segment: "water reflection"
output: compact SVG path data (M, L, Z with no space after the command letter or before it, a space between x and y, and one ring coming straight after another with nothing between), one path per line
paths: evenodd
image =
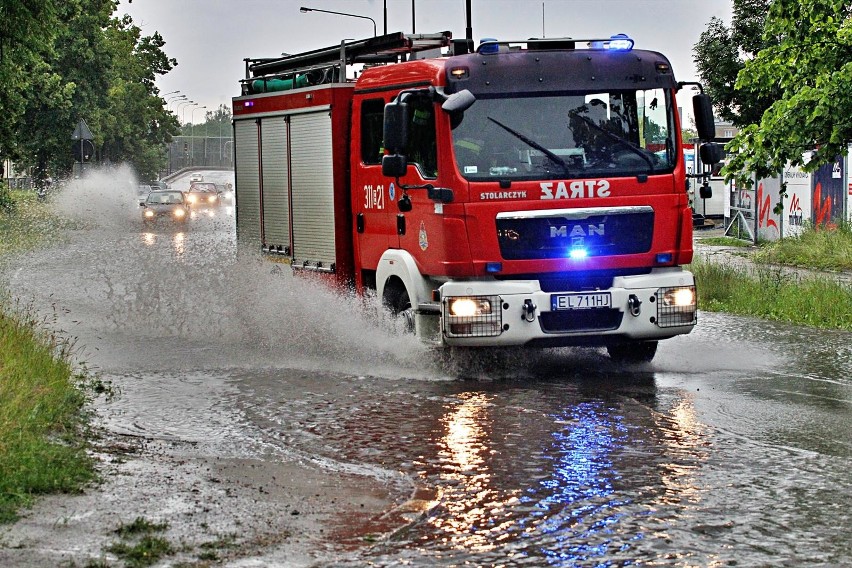
M570 565L606 555L611 544L609 539L600 540L600 534L612 534L618 531L613 527L625 513L619 511L629 501L616 498L612 480L621 477L613 468L612 453L626 445L627 433L622 416L610 414L599 402L584 402L553 417L554 424L562 426L552 433L553 445L545 454L546 459L552 461L552 476L540 483L545 497L539 498L533 492L522 500L534 506L529 520L522 523L529 526L524 535L539 533L553 536L541 551L551 564Z
M461 401L442 420L446 433L440 444L438 458L442 471L439 498L449 514L431 518L431 522L437 530L445 534L444 539L452 548L482 552L494 549L504 537L512 522L507 509L517 502L517 491L501 492L492 486L492 472L489 458L493 451L490 446L491 429L489 423L490 396L484 393L465 393L460 395Z
M412 527L405 548L422 560L425 553L434 565L454 565L463 561L480 565L521 564L562 566L623 565L659 560L668 543L678 542L678 559L700 562L703 555L679 539L695 537L688 532L671 533L668 528L681 524L703 506L705 492L699 480L707 458L708 432L698 420L692 396L682 392L673 397L619 389L547 384L518 389L489 389L458 393L444 403L434 457L419 464L421 479L437 488L437 505L419 526Z
M186 251L186 234L183 232L177 232L172 234L168 235L169 241L175 256L179 257L183 256ZM145 245L150 247L156 245L160 235L152 232L144 232L142 235L142 241Z

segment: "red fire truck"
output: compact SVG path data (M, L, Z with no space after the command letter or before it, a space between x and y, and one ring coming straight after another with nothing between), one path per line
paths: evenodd
M447 33L411 35L395 33L274 59L247 59L241 95L233 99L238 242L284 258L294 270L326 275L338 284L375 296L423 340L445 346L587 346L606 347L613 360L651 361L660 340L690 332L696 323L696 293L693 275L680 266L692 262L692 212L688 204L677 94L685 84L676 83L669 61L659 53L633 49L633 41L622 35L601 39L530 39L519 42L455 40ZM713 120L708 96L694 96L696 123L704 138L713 138ZM711 161L719 149L708 145L702 157Z

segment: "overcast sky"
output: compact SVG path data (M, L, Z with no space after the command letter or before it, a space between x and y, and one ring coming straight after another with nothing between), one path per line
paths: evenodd
M163 94L178 90L206 109L193 111L191 105L182 105L179 118L202 123L204 113L224 104L230 107L232 97L239 95L239 80L245 77L244 58L276 57L283 52L296 53L338 44L344 38L361 39L373 36L373 24L367 19L315 12L301 13L298 7L303 6L370 17L375 20L378 34L382 34L384 27L383 5L387 4L387 31L411 33L413 5L415 31L419 34L450 30L455 38L464 38L466 29L465 0L132 0L121 0L117 15L128 13L146 36L158 32L164 37L166 55L177 59L179 65L167 75L158 79L157 84ZM712 16L717 16L729 25L731 17L731 0L472 0L472 28L475 41L485 37L512 40L534 37L608 37L616 33L625 33L635 39L637 48L660 51L670 58L677 81L697 80L693 59L693 47Z

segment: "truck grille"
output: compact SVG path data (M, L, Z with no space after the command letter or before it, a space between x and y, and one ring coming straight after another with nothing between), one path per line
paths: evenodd
M496 221L497 234L502 256L505 260L550 259L571 257L577 251L588 257L644 253L650 250L653 238L654 210L646 205L633 207L588 208L508 212L498 214Z

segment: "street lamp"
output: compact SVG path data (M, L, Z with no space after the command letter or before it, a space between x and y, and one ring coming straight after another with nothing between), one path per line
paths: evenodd
M194 137L195 139L194 130L194 111L201 109L206 109L206 106L198 106L197 108L193 108L191 112L191 121L192 126L191 133L191 139L190 162L190 166L192 166L194 161Z
M184 94L179 96L172 99L171 98L168 104L167 102L167 110L168 108L172 102L180 101L184 101L188 100L186 95ZM176 105L176 109L181 103L181 102L177 102Z
M183 127L186 123L185 122L185 112L187 107L183 107L181 113L181 125L182 129ZM198 104L193 101L188 101L189 105L189 107L194 106L198 106ZM182 103L177 106L180 107Z
M300 13L314 12L318 12L327 13L351 17L366 19L370 20L372 22L374 30L374 38L377 34L377 30L376 23L374 19L366 16L348 13L339 12L320 9L304 7L300 7Z

